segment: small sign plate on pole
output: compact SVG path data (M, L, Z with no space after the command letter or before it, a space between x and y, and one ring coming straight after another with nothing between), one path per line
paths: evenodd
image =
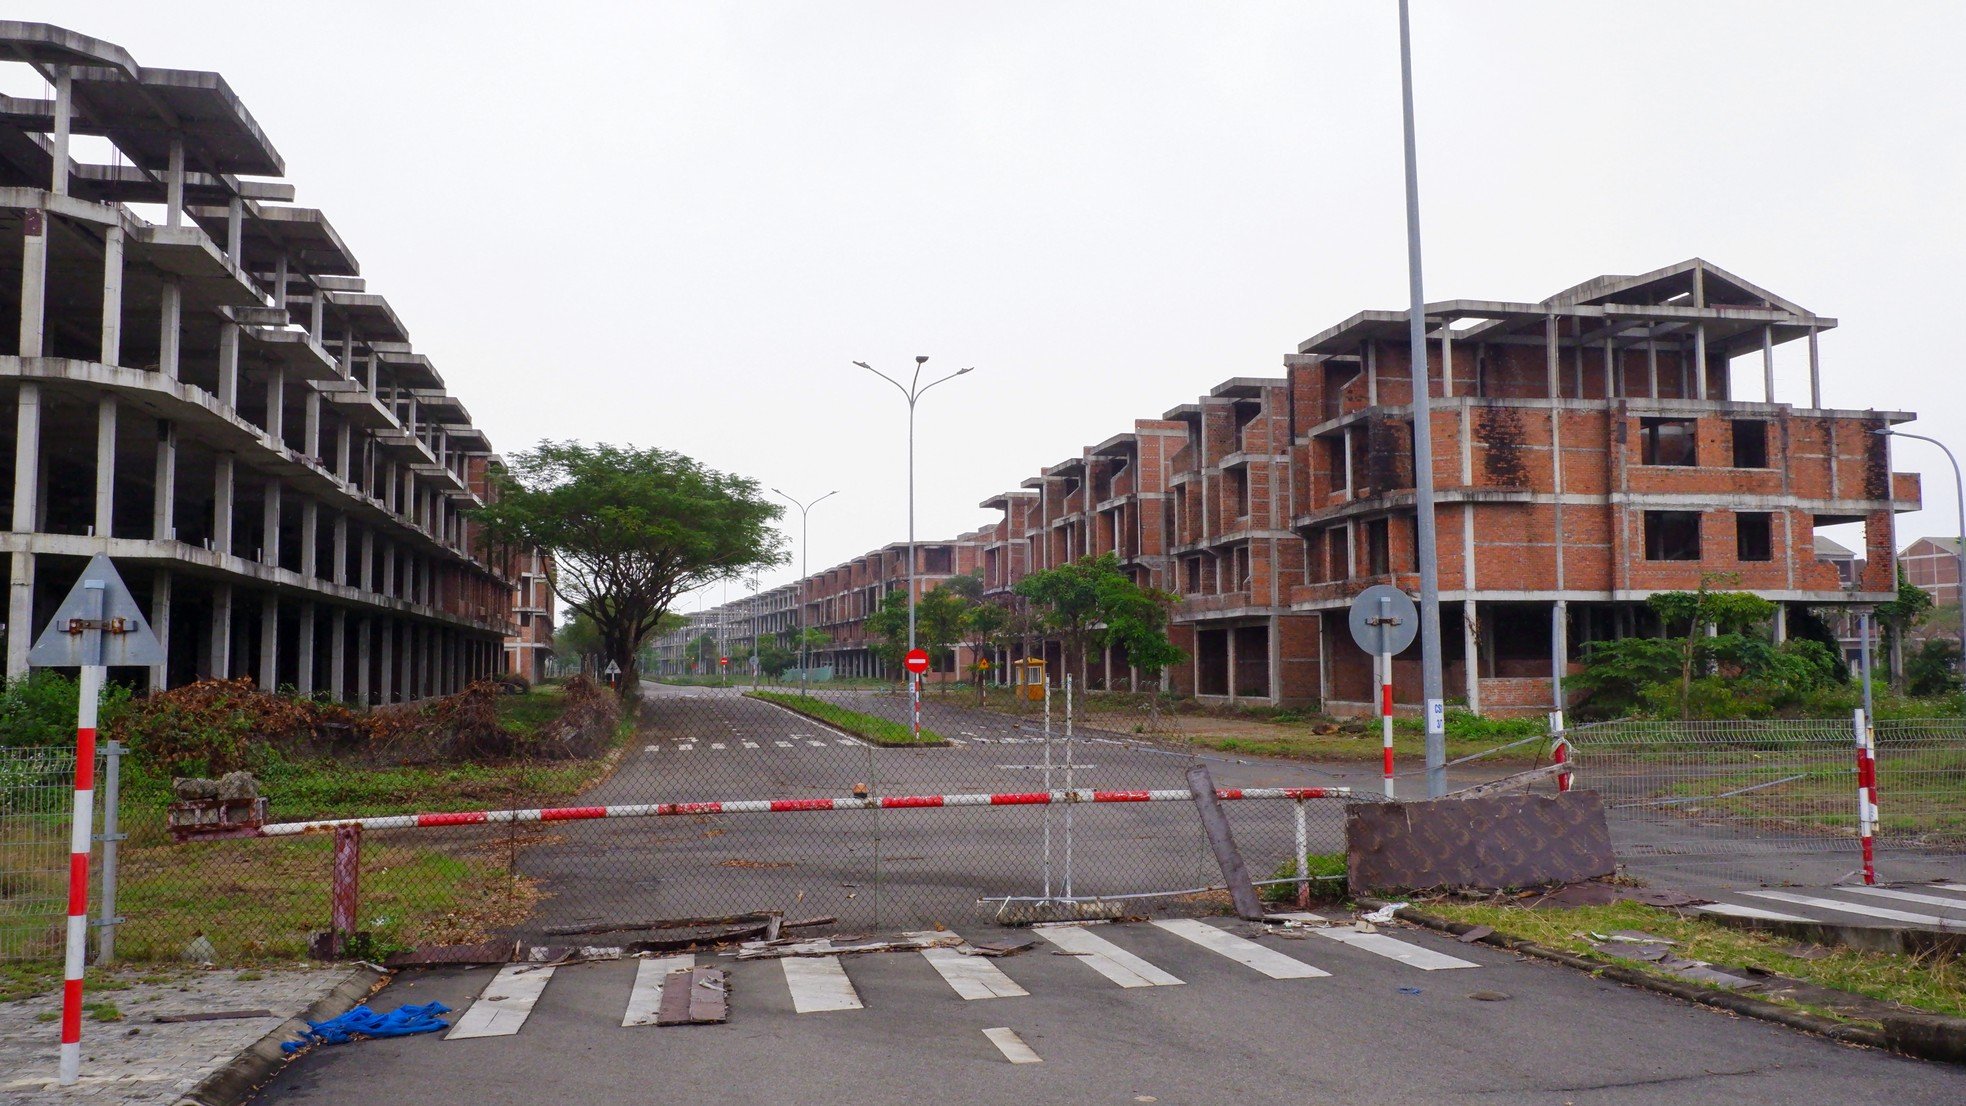
M910 673L921 674L927 672L929 665L929 656L925 650L917 648L909 651L904 657L904 666Z
M92 558L28 653L28 664L38 667L123 666L151 666L166 663L165 652L109 558L100 553Z
M622 671L618 663L611 660L604 670L604 674L610 678L618 677Z
M1419 621L1417 606L1406 593L1390 585L1374 585L1361 593L1352 602L1349 613L1349 625L1353 639L1362 651L1375 655L1382 653L1398 654L1410 647L1418 635ZM1383 615L1381 599L1386 601Z

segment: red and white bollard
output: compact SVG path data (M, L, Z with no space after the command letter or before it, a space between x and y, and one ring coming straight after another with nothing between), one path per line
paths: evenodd
M1380 667L1380 702L1382 721L1384 794L1389 799L1394 798L1394 703L1392 654L1382 652L1379 657Z
M106 672L103 666L85 665L80 668L78 717L68 903L58 1079L61 1085L72 1085L79 1077L84 962L86 953L89 864L93 827L94 767L99 696Z
M1870 720L1862 708L1857 708L1854 713L1854 728L1857 765L1857 785L1858 825L1861 845L1862 871L1865 885L1876 884L1873 837L1877 819L1877 804L1875 748Z

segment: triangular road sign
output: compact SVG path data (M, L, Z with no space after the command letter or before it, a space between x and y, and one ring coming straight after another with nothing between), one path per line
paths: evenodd
M39 667L71 667L87 665L126 666L152 666L166 662L165 652L109 558L99 553L90 562L28 653L28 664Z
M611 677L620 675L622 671L618 662L610 660L604 671L604 674Z

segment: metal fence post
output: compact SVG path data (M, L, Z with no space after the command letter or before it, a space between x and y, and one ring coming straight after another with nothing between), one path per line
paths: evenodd
M103 748L105 760L103 795L103 832L95 838L102 843L101 905L98 926L98 966L110 965L114 958L115 928L121 921L116 909L119 843L126 838L119 828L120 760L129 750L115 741L108 741Z
M1310 897L1310 879L1308 869L1309 850L1306 811L1306 800L1300 799L1295 802L1294 814L1296 874L1298 878L1297 905L1300 909L1308 909Z

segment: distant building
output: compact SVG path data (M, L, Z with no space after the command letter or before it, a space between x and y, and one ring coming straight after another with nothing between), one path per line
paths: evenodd
M1898 556L1909 582L1931 593L1937 605L1957 605L1961 595L1959 539L1955 537L1924 537L1912 542Z

